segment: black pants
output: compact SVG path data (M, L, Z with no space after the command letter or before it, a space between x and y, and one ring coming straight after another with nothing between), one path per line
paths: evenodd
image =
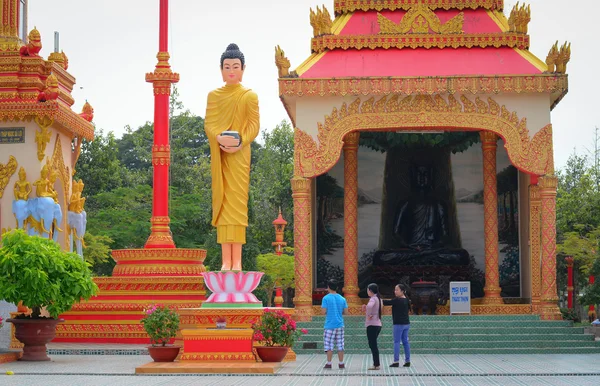
M373 358L373 363L375 367L380 367L380 358L378 346L377 339L381 331L382 326L367 326L367 336L370 350L371 350Z

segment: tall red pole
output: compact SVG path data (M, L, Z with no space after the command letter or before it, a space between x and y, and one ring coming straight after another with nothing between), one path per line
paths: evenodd
M155 101L154 106L154 140L152 152L153 174L153 209L151 221L151 233L144 248L175 248L169 225L170 224L168 203L169 195L169 177L170 155L169 130L169 107L171 88L172 84L179 82L179 74L172 72L169 62L168 43L168 0L160 0L159 41L159 51L157 55L158 60L154 72L146 74L146 81L153 84Z
M568 281L567 285L568 297L568 308L571 309L573 308L573 293L574 289L573 282L573 268L574 260L572 256L568 256L564 259L567 265L567 277Z

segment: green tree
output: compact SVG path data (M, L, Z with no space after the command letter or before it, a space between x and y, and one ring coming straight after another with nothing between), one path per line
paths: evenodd
M94 235L87 231L84 238L85 247L83 251L84 259L91 265L93 273L100 276L110 275L112 271L112 264L109 263L110 259L110 245L114 242L110 237L98 235ZM109 271L106 267L109 267Z
M251 171L250 194L252 220L248 230L262 252L272 250L272 243L275 237L272 222L277 216L280 207L283 215L288 222L285 233L285 238L291 245L293 238L293 203L291 185L291 180L293 176L293 166L294 136L292 126L287 122L283 121L270 132L264 131L262 135L264 145L253 150L255 157Z
M273 293L276 287L282 287L284 299L288 288L294 288L294 278L295 268L294 257L293 255L283 254L279 256L274 253L268 253L266 254L257 255L257 264L258 270L265 273L262 279L259 288L265 291L266 295L266 306L271 308Z

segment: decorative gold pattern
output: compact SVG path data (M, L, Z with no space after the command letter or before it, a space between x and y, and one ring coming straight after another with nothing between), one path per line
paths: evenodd
M541 296L540 309L540 315L542 320L558 320L563 319L558 308L558 302L556 282L556 199L557 177L553 175L547 175L539 178L539 182L541 199L541 222L542 228L541 232L542 238L541 242L542 252Z
M231 353L228 352L224 353L183 353L180 358L180 361L248 361L255 362L256 359L253 353L245 353L241 352L237 353Z
M16 172L18 165L16 158L10 154L8 161L6 165L0 163L0 198L4 197L3 196L4 190L8 184L12 175Z
M529 222L530 220L530 244L532 296L531 294L532 312L535 314L539 313L539 308L541 296L541 210L541 199L539 185L530 185Z
M530 43L530 36L514 33L495 33L448 35L416 34L392 34L383 35L324 35L311 39L311 46L312 52L319 53L335 49L371 49L382 48L386 49L393 48L413 48L440 48L478 47L482 48L491 47L497 48L502 47L529 49Z
M418 1L410 0L334 0L334 9L336 14L348 13L356 11L365 11L374 10L378 11L387 10L393 11L398 10L409 10L418 3L424 5L433 10L438 9L442 9L446 10L453 9L473 9L482 8L490 10L503 10L503 0L420 0Z
M311 233L311 180L297 176L291 180L292 188L292 195L294 203L294 244L295 266L295 286L296 290L295 295L294 302L296 309L296 319L300 321L310 320L312 315L312 280L313 272L312 268Z
M157 55L158 62L154 72L150 73L146 73L146 82L153 83L154 93L156 95L170 95L172 83L176 83L179 82L180 78L179 74L172 72L169 62L170 56L168 52L159 52Z
M485 282L483 304L502 304L501 291L499 283L499 256L498 233L498 207L496 158L498 137L495 133L487 131L481 131L480 136L482 145L483 163L483 187L484 209L484 233L485 255Z
M40 117L36 116L34 119L40 128L39 132L36 131L35 140L37 144L37 152L38 160L41 161L45 158L45 150L51 138L51 132L50 127L53 123L53 120L47 116Z
M571 44L566 42L559 49L557 41L552 47L549 52L546 59L546 63L548 67L548 72L553 73L566 74L567 65L570 60L571 52Z
M345 135L343 148L344 158L344 285L343 292L350 307L355 306L359 306L361 302L358 296L359 291L358 284L358 174L358 149L360 134L359 132L351 132Z
M515 32L525 34L527 34L528 30L528 25L531 19L531 12L530 5L524 5L520 6L518 1L513 8L508 19L509 29L510 32Z
M398 24L395 23L378 12L378 22L380 29L380 34L404 34L412 32L418 34L428 34L430 30L434 33L443 34L459 34L463 33L464 14L462 12L451 19L444 24L442 24L438 16L427 6L419 4L411 7Z
M44 103L39 103L31 101L18 101L16 102L0 102L0 120L12 120L29 121L36 118L41 118L47 117L54 120L54 124L58 127L88 140L93 140L94 136L94 129L92 124L82 119L68 107L56 101L48 101Z
M558 94L554 105L568 92L568 79L567 75L541 74L537 75L476 76L432 77L423 78L419 77L349 78L323 79L297 78L287 78L279 80L279 92L281 97L288 96L326 96L367 95L385 95L396 94L409 95L417 93L421 94L454 93L485 94L514 93L518 94L531 93Z
M310 23L313 28L313 33L314 37L329 34L331 34L331 30L332 24L331 16L324 4L321 10L318 5L316 8L316 12L310 9Z
M488 130L502 137L512 164L523 171L533 174L542 175L553 171L552 129L550 124L543 128L531 139L527 127L527 122L489 98L487 103L477 97L474 102L462 94L460 103L453 94L446 99L439 94L434 97L426 95L409 96L401 99L397 94L389 98L383 97L377 101L372 97L364 102L359 98L349 105L344 103L339 110L335 107L330 116L325 117L324 123L318 123L318 143L302 130L295 129L295 175L303 177L313 177L324 173L335 165L340 155L344 136L351 131L418 129L423 131L445 129L451 131L478 130Z
M531 314L531 306L528 304L502 304L494 305L472 304L471 307L471 315L506 315ZM449 315L449 305L441 305L436 308L436 315ZM321 311L321 305L315 305L312 310L314 315L319 315ZM385 315L391 315L391 306L384 306L382 313ZM349 315L364 315L364 313L359 309L353 312L352 309L349 309Z
M162 166L166 165L170 165L170 145L154 145L152 149L152 163L156 166L160 165Z

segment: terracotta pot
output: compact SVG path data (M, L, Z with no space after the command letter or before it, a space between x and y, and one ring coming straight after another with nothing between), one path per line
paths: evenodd
M261 346L259 347L255 347L258 355L263 362L281 362L285 357L290 347L265 347Z
M47 355L46 346L56 335L56 325L64 321L64 319L50 319L42 318L40 319L7 319L7 322L13 323L15 327L15 337L24 344L23 353L20 361L51 361Z
M155 362L172 362L176 359L179 354L181 346L147 346L149 354Z

